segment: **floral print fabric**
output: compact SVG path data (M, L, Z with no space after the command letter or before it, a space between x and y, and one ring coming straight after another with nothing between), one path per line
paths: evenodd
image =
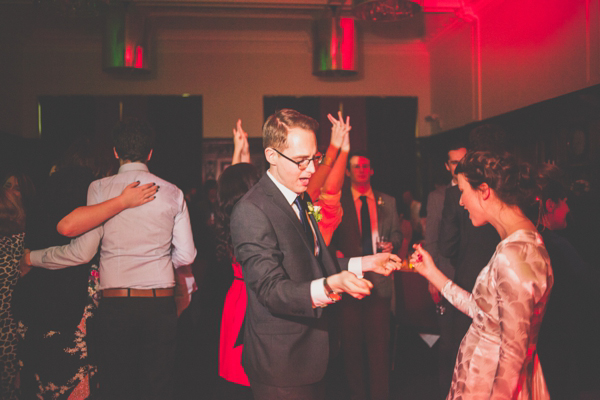
M541 238L536 231L518 230L500 242L491 260L478 276L473 292L469 293L450 282L444 286L442 293L455 307L473 318L472 324L462 341L456 361L451 388L447 400L486 399L549 399L536 353L537 337L553 282L553 277L549 258Z

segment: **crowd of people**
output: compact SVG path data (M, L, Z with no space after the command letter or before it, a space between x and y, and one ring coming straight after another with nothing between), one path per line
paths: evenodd
M553 164L533 165L508 152L501 130L485 125L473 131L468 144L454 142L447 150L448 183L432 190L422 205L408 189L399 200L370 186L374 172L369 153L350 151L350 117L328 115L332 139L324 154L317 152L317 120L286 108L268 117L263 128L263 147L269 170L264 173L251 164L248 137L239 120L233 130L233 161L216 182L206 183L202 205L148 170L156 134L146 122L134 119L121 122L113 129L114 154L99 154L90 139L76 141L53 168L46 182L35 189L27 176L14 171L4 174L0 194L0 353L1 399L166 399L175 398L178 318L201 290L213 284L210 274L193 268L197 253L207 267L227 268L232 275L221 301L217 371L220 381L210 399L325 399L331 360L340 358L349 400L390 400L393 319L397 284L404 274L418 273L428 281L431 298L437 306L439 399L577 399L588 383L589 371L598 371L597 351L590 349L600 318L592 296L600 273L562 234L567 225L569 186L566 174ZM112 155L119 166L106 160Z

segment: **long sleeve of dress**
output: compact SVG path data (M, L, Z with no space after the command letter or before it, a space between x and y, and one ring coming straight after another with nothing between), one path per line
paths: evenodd
M441 293L453 306L465 314L472 318L479 312L479 308L472 294L461 288L449 279L442 289Z

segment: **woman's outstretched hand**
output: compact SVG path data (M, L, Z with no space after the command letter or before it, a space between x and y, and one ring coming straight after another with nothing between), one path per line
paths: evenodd
M434 270L438 270L430 254L424 249L420 243L418 244L414 244L413 247L415 251L410 255L409 261L417 272L426 277L427 277L427 274Z

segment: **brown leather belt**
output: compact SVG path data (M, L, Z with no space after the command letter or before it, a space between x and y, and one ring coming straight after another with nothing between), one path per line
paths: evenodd
M174 288L145 289L123 288L118 288L114 289L106 289L102 290L102 296L105 297L170 297L174 296Z

